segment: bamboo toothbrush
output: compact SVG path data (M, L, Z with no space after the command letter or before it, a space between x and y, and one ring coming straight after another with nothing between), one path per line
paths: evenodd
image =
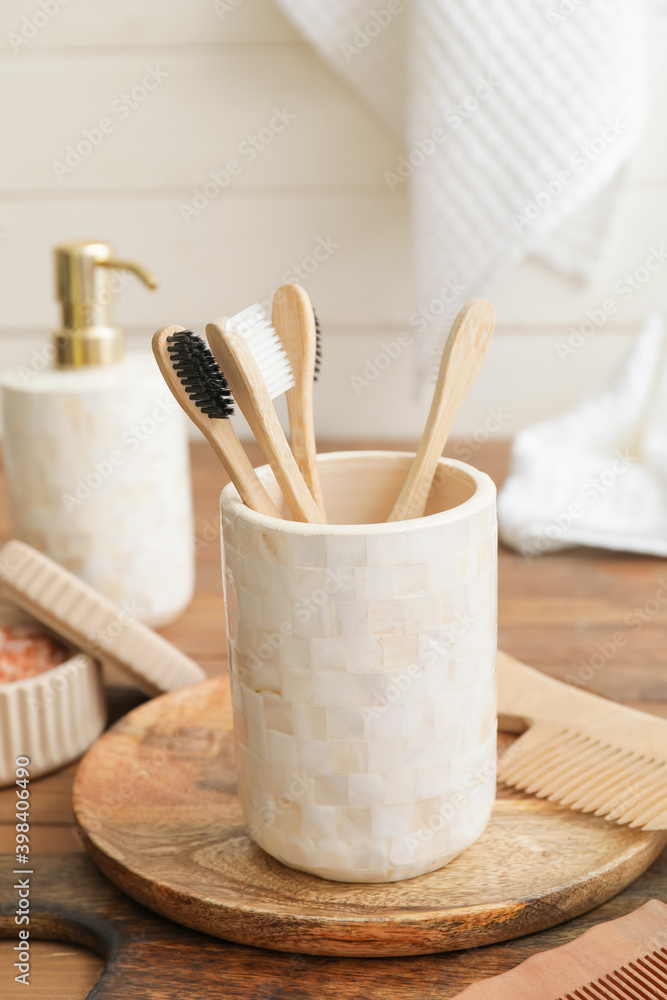
M497 666L499 723L503 730L524 733L498 761L498 779L508 785L584 813L594 813L618 824L646 830L667 830L667 721L607 700L558 681L523 664L504 653L498 651Z
M228 418L233 415L234 407L230 391L210 350L202 339L180 326L172 325L161 329L154 334L152 342L153 351L163 377L172 394L182 408L207 439L226 470L245 504L259 513L275 517L282 517L261 483L244 450Z
M403 487L388 520L393 521L416 518L423 515L435 472L454 421L462 403L483 364L494 327L494 309L486 300L474 300L463 307L456 318L444 348L430 412L418 451Z
M317 320L310 300L304 289L297 285L289 284L280 287L273 296L272 321L289 360L295 383L286 393L290 427L292 452L321 514L325 519L325 511L318 469L313 414L313 383L317 376L319 368L319 344Z
M299 470L275 411L272 400L288 390L294 383L289 363L266 312L259 306L252 306L230 319L223 317L207 325L206 332L210 347L226 379L234 398L244 415L276 477L293 517L300 522L323 524L324 520Z

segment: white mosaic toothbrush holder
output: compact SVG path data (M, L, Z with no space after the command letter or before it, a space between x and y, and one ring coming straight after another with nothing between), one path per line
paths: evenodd
M424 518L385 523L414 456L406 453L374 451L325 454L318 459L329 524L322 527L267 517L245 508L232 484L222 491L223 561L240 795L251 835L260 847L286 865L328 879L350 882L387 882L414 877L442 867L479 838L488 823L495 795L496 727L495 678L497 588L497 533L494 485L488 476L459 461L441 459ZM259 473L279 508L281 496L269 467Z

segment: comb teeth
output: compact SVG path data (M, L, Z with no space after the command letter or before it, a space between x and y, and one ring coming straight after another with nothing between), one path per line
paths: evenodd
M314 381L318 381L321 369L322 352L321 333L320 324L316 313L313 307L313 312L316 334L316 347L315 356L314 377Z
M504 784L581 812L594 814L619 824L646 830L667 829L667 762L632 751L574 730L545 723L537 723L515 742L498 763L498 778Z
M295 383L288 357L273 326L265 307L255 304L231 317L231 322L238 332L242 335L251 351L266 385L270 398L274 399L288 391Z
M558 1000L660 1000L667 997L667 950L663 948L628 963L594 981L589 982L578 989L558 997Z
M211 351L204 342L190 331L181 331L167 337L168 351L173 368L188 396L205 415L212 419L225 419L234 415L234 402L226 381Z

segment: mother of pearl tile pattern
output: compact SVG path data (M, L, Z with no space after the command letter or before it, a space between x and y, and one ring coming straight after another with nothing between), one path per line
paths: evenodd
M243 507L232 485L222 493L223 559L240 794L252 838L267 852L288 866L330 879L353 882L384 882L414 877L444 866L479 837L488 822L495 794L496 713L495 678L497 583L497 537L494 486L489 478L463 463L442 460L439 472L459 489L459 505L411 522L307 525L264 517ZM320 465L329 518L354 519L349 492L359 496L357 519L384 521L411 459L398 452L322 455ZM447 484L426 510L446 502ZM260 473L278 500L270 469Z

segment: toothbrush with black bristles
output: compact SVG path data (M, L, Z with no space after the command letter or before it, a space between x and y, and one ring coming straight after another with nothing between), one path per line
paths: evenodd
M235 401L245 417L273 471L288 506L295 520L306 523L325 524L325 517L313 498L293 455L277 416L272 400L288 391L295 383L288 359L266 310L258 305L254 305L230 318L221 317L206 326L206 335L214 356L224 374Z
M245 505L259 513L274 517L282 516L259 479L229 419L234 414L234 402L226 381L213 355L203 339L180 326L173 325L157 330L152 339L153 353L165 381L175 399L192 421L203 433L226 470Z
M288 284L278 288L273 297L272 322L289 360L295 383L285 394L289 417L292 452L299 468L321 513L325 514L324 504L318 470L313 411L313 383L318 377L321 358L321 341L318 321L308 294L300 285Z

